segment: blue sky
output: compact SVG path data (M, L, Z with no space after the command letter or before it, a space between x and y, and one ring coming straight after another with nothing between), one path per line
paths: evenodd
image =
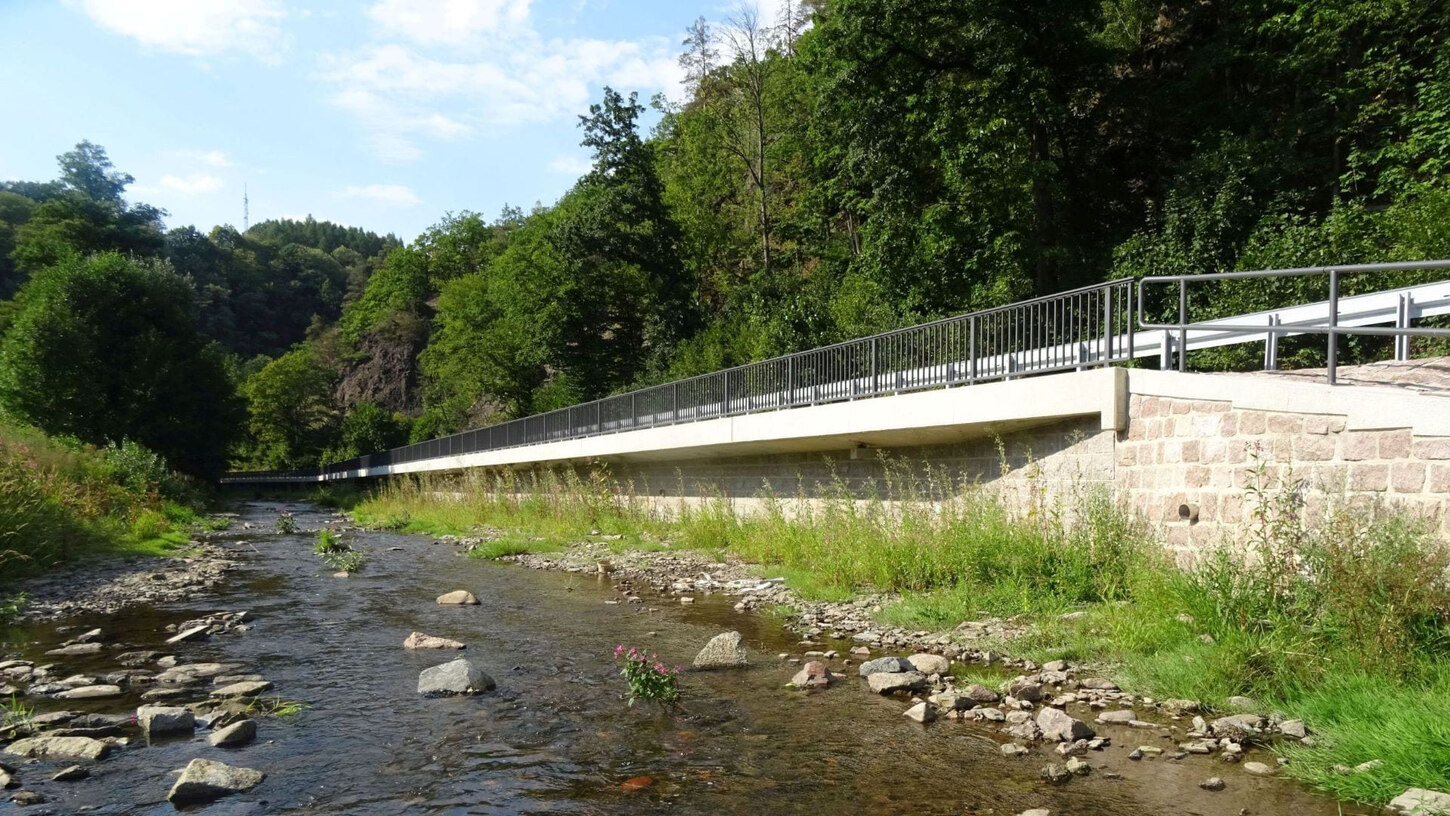
M447 211L472 210L493 217L506 203L526 207L556 200L588 166L576 122L606 84L647 98L661 90L678 99L680 75L675 59L686 26L698 16L721 21L734 4L669 0L370 0L354 3L324 0L0 0L0 106L9 122L0 129L0 179L51 180L56 174L55 157L84 138L105 146L116 166L137 178L128 197L167 209L169 226L241 224L243 185L249 190L251 220L310 215L411 239ZM761 2L761 18L772 19L774 2Z

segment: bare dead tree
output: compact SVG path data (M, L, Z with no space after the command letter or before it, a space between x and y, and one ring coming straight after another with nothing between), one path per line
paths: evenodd
M804 0L784 0L773 31L776 48L787 57L792 58L796 57L796 43L809 23L809 13Z
M761 26L757 8L743 4L729 18L725 36L733 57L731 76L746 114L745 119L732 128L725 141L727 149L742 162L758 195L758 217L761 234L761 247L763 270L768 271L771 266L771 226L767 158L768 150L775 137L770 131L767 115L767 89L771 67L768 59L769 33Z
M701 15L687 30L687 35L681 44L686 50L678 57L679 65L686 71L686 82L692 91L698 91L700 85L713 67L718 52L713 46L713 33L705 18Z

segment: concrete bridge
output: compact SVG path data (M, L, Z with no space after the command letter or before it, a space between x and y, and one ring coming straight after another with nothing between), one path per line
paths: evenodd
M1339 277L1366 272L1450 269L1450 262L1236 274L1331 276L1330 300L1196 323L1187 315L1186 280L1118 281L707 375L306 471L230 474L226 484L292 484L486 468L584 467L604 461L614 477L640 495L667 502L722 497L747 505L763 493L806 497L843 486L860 497L877 497L903 466L924 484L928 469L937 476L1030 491L1039 499L1101 484L1145 517L1166 527L1169 545L1186 548L1207 542L1243 523L1243 491L1254 461L1262 461L1276 474L1288 467L1316 488L1355 502L1391 501L1433 516L1450 535L1450 364L1446 358L1409 361L1407 337L1450 335L1420 322L1450 312L1450 280L1339 298ZM1278 339L1292 335L1323 334L1334 362L1337 339L1347 333L1395 335L1396 362L1327 371L1244 374L1185 373L1185 350L1253 341L1264 345L1267 368L1274 368ZM1145 291L1165 284L1180 294L1177 322L1149 323L1144 314ZM1162 368L1128 367L1145 358ZM1311 505L1327 498L1311 490Z

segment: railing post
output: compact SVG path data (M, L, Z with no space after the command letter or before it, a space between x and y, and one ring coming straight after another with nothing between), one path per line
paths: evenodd
M977 322L977 316L973 313L969 319L969 346L968 379L969 383L975 383L977 379L978 375Z
M1339 273L1337 269L1330 269L1329 323L1328 340L1328 360L1327 371L1329 384L1334 385L1337 381L1337 337L1339 298Z
M871 384L870 393L875 396L879 391L878 345L878 337L873 336L871 339L870 350L870 368Z
M631 417L631 428L637 428L639 424L639 417L637 407L637 403L636 392L631 392L630 395Z
M1276 329L1282 322L1280 316L1276 314L1271 314L1268 319L1269 327L1267 334L1265 353L1265 371L1278 371L1277 358L1279 333Z
M794 368L793 364L795 357L792 355L786 357L785 398L784 405L787 407L794 405L794 379L793 374Z
M680 422L679 411L679 382L675 381L672 385L672 410L671 408L672 423L676 424Z
M1104 330L1102 363L1106 364L1113 358L1113 309L1112 288L1107 286L1104 290Z
M1178 371L1187 372L1187 363L1186 359L1187 351L1187 288L1186 279L1180 278L1179 283L1179 317L1178 326L1179 330L1178 343Z
M1409 292L1400 295L1397 307L1396 328L1403 330L1410 328L1411 296ZM1396 361L1408 361L1409 355L1410 337L1406 334L1398 334L1394 340L1394 353Z

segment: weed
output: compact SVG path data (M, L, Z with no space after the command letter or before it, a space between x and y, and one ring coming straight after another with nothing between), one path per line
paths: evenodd
M9 728L28 725L34 714L34 710L20 701L16 695L12 694L8 701L0 699L0 730L11 729Z
M297 529L296 520L292 513L283 510L279 515L274 524L274 529L276 533L285 535L294 533Z
M678 666L671 668L664 665L655 653L646 657L642 651L636 647L627 648L621 644L614 651L614 659L621 663L621 675L625 677L628 688L626 697L631 708L638 700L652 701L668 707L677 703L680 698L678 675L683 669Z
M343 541L340 535L331 530L321 528L318 532L314 550L320 559L334 570L349 573L359 572L367 563L367 555Z

